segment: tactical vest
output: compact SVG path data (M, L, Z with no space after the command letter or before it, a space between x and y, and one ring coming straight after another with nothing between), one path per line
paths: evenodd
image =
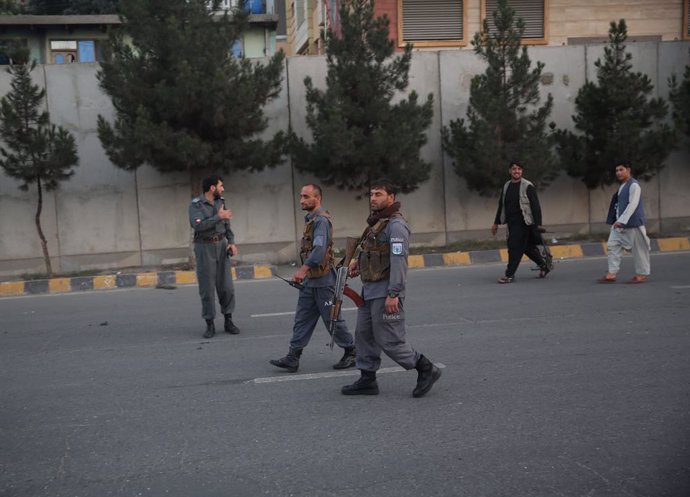
M322 216L326 218L332 231L332 226L329 213L325 212L316 216L308 222L305 225L301 242L300 257L302 264L307 260L313 249L313 239L314 225L317 217ZM306 277L313 279L324 276L329 273L334 264L333 243L332 236L328 243L325 256L318 267L309 269Z
M359 266L362 282L374 282L387 279L390 273L390 246L388 241L382 243L378 240L378 236L393 218L402 217L399 212L394 214L389 218L380 219L375 225L369 227L363 238L361 245L362 250L359 256Z

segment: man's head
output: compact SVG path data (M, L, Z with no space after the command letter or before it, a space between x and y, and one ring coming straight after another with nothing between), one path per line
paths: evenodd
M214 176L209 176L203 179L202 184L202 189L204 194L211 193L215 199L221 198L220 197L224 191L223 181L221 177L216 175L212 175Z
M397 187L387 180L381 179L372 182L370 186L370 204L372 211L380 211L387 208L395 202L395 197L398 191Z
M319 185L313 184L305 184L300 191L300 203L301 209L308 212L312 212L321 206L322 191Z
M516 161L511 161L509 164L509 174L513 182L518 182L522 179L523 169L522 165Z
M623 160L614 160L615 170L615 174L617 179L620 183L624 183L628 181L632 177L631 166L629 161Z

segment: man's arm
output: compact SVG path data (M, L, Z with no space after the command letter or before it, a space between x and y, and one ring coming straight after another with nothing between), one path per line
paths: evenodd
M626 208L616 221L616 224L619 224L623 226L627 224L630 218L638 206L640 201L641 195L641 187L636 183L631 183L629 190L629 202Z
M388 295L385 301L385 313L392 314L399 312L400 308L398 294L404 293L408 266L409 242L409 230L403 223L393 219L389 225L390 229L389 236L390 264L388 291Z
M498 227L501 223L500 222L500 218L502 210L503 196L503 192L501 191L499 195L499 199L497 211L495 217L494 223L491 228L492 235L496 235Z
M189 211L189 218L190 224L195 233L199 233L212 230L220 220L218 213L206 218L206 213L204 208L200 201L194 201L190 204Z

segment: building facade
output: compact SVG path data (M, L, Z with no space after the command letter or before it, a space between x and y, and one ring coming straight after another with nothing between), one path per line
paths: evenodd
M689 16L689 0L509 0L510 5L525 22L524 44L562 46L606 41L611 21L626 20L630 41L666 41L690 39ZM409 42L417 50L472 49L471 42L486 16L490 19L498 4L498 0L375 0L376 16L387 15L390 20L391 38L400 50ZM337 31L338 23L337 15L338 5L347 0L288 0L287 19L288 43L291 55L323 53L322 31L330 26Z

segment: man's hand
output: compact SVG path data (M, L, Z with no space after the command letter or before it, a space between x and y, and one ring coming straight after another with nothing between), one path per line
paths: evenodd
M227 250L231 256L235 257L238 253L238 250L236 245L234 244L229 244L227 248Z
M302 283L304 279L305 279L310 268L308 265L304 264L295 272L292 278L293 281L298 283Z
M222 205L218 212L218 214L219 218L225 220L229 220L231 219L233 215L231 210L227 209L223 206Z
M491 227L491 232L493 236L495 236L497 232L498 226L497 224L493 224Z
M623 229L625 227L623 223L617 222L615 222L613 226L614 228L619 229Z
M358 260L352 260L349 265L348 270L348 276L352 278L359 276L360 273L359 268Z
M387 298L386 296L385 306L385 310L386 314L394 314L398 312L399 310L399 297L392 297L388 296Z

